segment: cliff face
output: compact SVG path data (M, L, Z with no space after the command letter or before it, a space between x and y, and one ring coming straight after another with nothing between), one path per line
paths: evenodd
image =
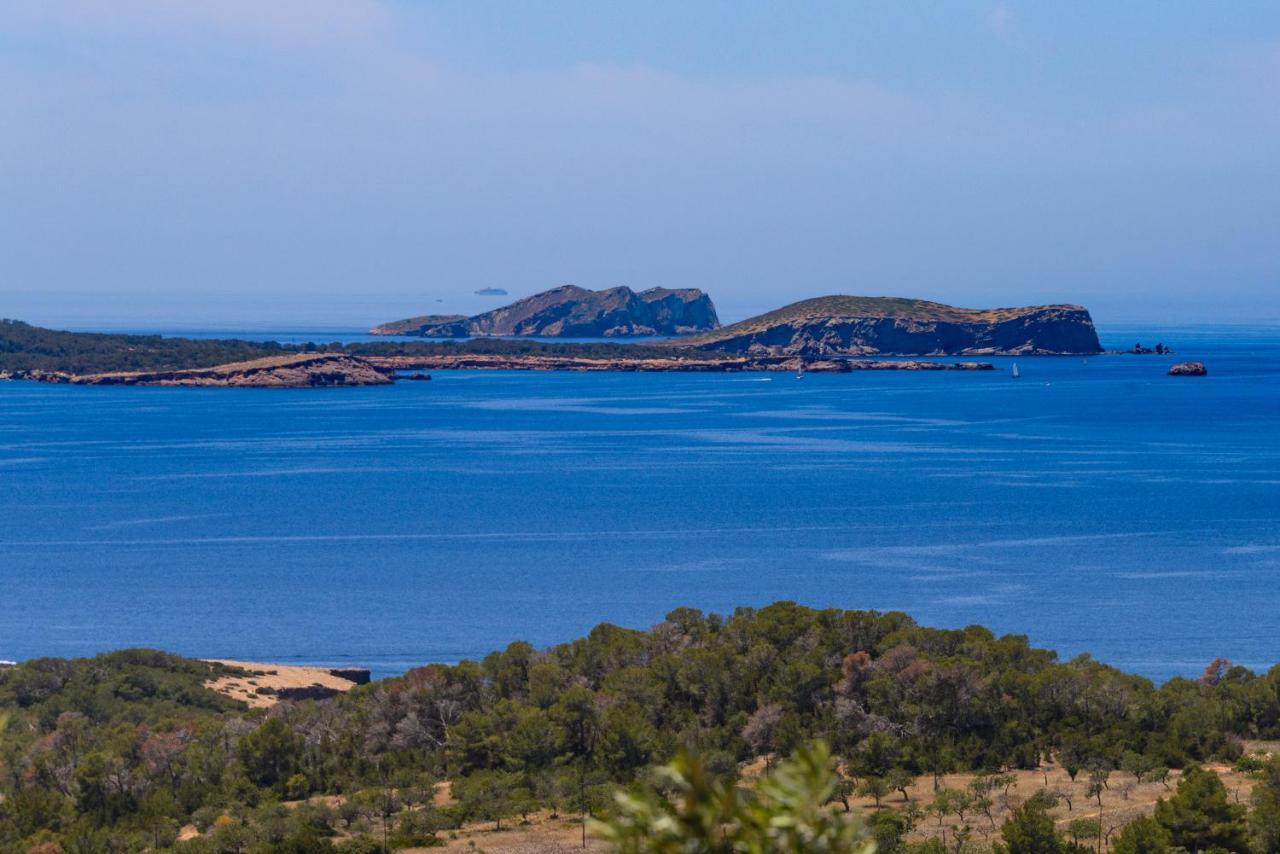
M717 314L709 297L699 289L675 289L653 288L640 292L637 296L648 308L652 315L651 325L657 330L671 330L660 334L689 334L717 329L719 325Z
M985 310L962 309L925 301L890 298L824 297L793 304L779 310L682 341L689 346L737 353L808 356L885 354L906 355L1090 354L1102 352L1089 312L1080 306L1061 305Z
M447 317L423 317L383 324L372 329L371 334L418 335L428 337L534 336L543 337L600 337L685 334L711 330L719 327L715 309L707 295L696 289L674 290L656 288L637 293L626 287L594 291L574 286L563 286L523 299L504 307L469 318Z

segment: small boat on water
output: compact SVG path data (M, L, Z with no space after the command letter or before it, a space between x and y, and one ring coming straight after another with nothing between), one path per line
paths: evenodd
M803 364L798 366L797 372L795 376L796 379L799 380L804 378L804 369Z
M1011 376L1015 379L1020 378L1021 375L1019 367L1017 363L1014 363L1012 366Z

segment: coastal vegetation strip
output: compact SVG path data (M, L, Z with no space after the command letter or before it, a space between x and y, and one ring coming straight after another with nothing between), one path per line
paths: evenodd
M608 837L678 806L653 785L652 767L675 760L697 770L711 799L797 777L778 760L829 746L833 757L809 768L832 776L807 816L861 816L883 851L938 850L916 846L999 843L1034 830L1061 847L1020 849L1068 851L1069 839L1119 850L1122 835L1141 832L1189 850L1272 851L1267 840L1280 839L1280 771L1271 742L1280 737L1280 668L1261 675L1216 659L1198 679L1174 679L1160 686L1082 656L1064 662L1020 636L997 636L978 626L946 631L920 626L904 614L810 609L789 602L717 616L680 608L646 632L604 624L578 640L541 650L519 642L477 661L425 666L320 700L287 700L259 709L208 686L260 681L273 667L197 661L136 649L81 660L37 659L0 671L0 851L55 844L59 850L300 850L367 845L412 848L525 817L593 814L610 820L599 829ZM634 811L612 799L619 785L638 787ZM1211 816L1215 839L1195 839L1199 811ZM1159 827L1132 826L1149 812Z

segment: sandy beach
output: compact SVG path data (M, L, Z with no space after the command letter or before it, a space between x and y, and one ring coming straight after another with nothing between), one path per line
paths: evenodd
M223 659L205 659L208 661L245 671L245 675L227 675L210 681L205 684L213 690L244 702L253 708L269 708L292 694L296 695L314 688L317 694L348 691L360 683L337 673L352 670L348 668L336 668L319 665L296 666Z

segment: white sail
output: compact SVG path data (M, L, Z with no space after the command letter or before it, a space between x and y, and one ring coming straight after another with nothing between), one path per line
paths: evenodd
M1020 370L1017 364L1018 363L1014 363L1012 367L1012 378L1019 378L1021 374L1020 375Z

